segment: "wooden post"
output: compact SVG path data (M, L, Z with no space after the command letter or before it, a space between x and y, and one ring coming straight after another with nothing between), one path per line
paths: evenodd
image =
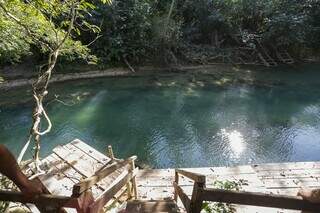
M178 172L175 171L175 182L178 186L179 182L179 176ZM174 194L174 200L177 202L178 195L175 189Z
M107 154L107 156L113 160L114 158L113 149L112 151L112 146L110 145L108 145Z
M136 200L137 198L137 192L136 177L134 176L131 180L131 181L127 183L127 189L128 195L128 199L131 199L133 196ZM134 155L134 158L130 160L129 165L129 171L131 174L134 170L135 168L134 159L136 158Z
M132 189L135 200L136 199L138 198L137 187L136 181L136 177L135 175L132 179ZM130 168L131 172L134 171L135 167L135 164L133 159L130 163Z
M191 202L191 212L194 213L200 213L202 208L202 205L203 201L201 197L201 193L205 187L206 183L205 179L202 181L195 181L192 195Z
M130 181L126 183L127 191L127 196L128 200L131 200L132 196L132 190L131 186Z

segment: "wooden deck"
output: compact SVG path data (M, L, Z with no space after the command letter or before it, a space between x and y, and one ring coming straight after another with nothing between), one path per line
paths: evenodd
M244 191L271 193L287 195L295 195L300 187L320 188L320 162L298 162L296 163L266 164L260 165L252 165L232 167L217 167L195 168L185 169L190 171L206 175L207 179L207 185L212 187L215 180L228 180L232 181L243 180L248 184L241 186ZM48 171L46 175L40 178L50 192L57 195L71 196L73 185L77 183L82 179L92 175L111 159L79 140L75 140L70 143L62 146L57 146L50 155L42 160L45 166L44 170ZM143 200L173 198L173 190L172 183L174 180L174 169L155 169L153 170L140 170L137 177L138 193L138 197ZM94 186L92 191L95 198L97 198L121 172L117 171L110 177L105 179L99 184ZM237 212L301 212L299 211L283 210L257 207L237 206ZM193 182L186 178L181 178L180 184L191 198ZM32 168L26 170L30 176L32 173Z
M207 183L207 187L212 187L215 180L224 180L234 181L245 180L246 184L242 186L243 191L256 192L284 195L296 195L300 187L316 188L320 188L320 184L319 180L320 176L320 162L296 162L294 163L279 163L271 164L251 165L232 167L217 167L193 168L183 169L185 170L206 175ZM172 182L174 181L174 169L159 169L157 170L141 170L137 178L138 188L138 194L141 199L155 199L167 197L173 198ZM301 212L299 211L285 210L257 207L237 206L237 212ZM180 182L187 194L191 197L192 192L193 182L185 177Z

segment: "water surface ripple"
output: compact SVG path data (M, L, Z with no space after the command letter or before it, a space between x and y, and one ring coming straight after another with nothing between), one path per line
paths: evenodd
M268 75L265 79L260 79L260 84L248 84L218 85L208 77L196 77L196 81L179 75L175 76L155 78L151 77L110 79L104 79L56 84L50 87L51 95L56 94L59 100L52 100L47 103L48 111L54 125L52 131L42 142L42 156L49 154L54 146L68 142L75 138L80 138L103 153L109 143L113 146L115 154L119 157L127 157L131 155L138 155L140 162L159 168L178 167L225 166L254 163L297 161L315 161L320 159L320 74L317 67L310 69L292 71L292 75L287 71L279 72ZM31 103L24 103L0 105L0 133L1 143L6 144L16 155L26 139L31 120ZM25 93L21 92L9 94L13 102L18 102ZM269 83L280 79L281 83L275 86ZM266 79L270 82L264 86L262 82ZM0 98L9 98L2 94ZM27 155L31 156L31 148Z

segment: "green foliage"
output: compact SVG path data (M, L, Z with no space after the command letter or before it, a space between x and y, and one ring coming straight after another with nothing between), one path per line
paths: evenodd
M192 47L205 49L210 46L210 52L231 52L227 49L242 47L253 47L252 37L267 45L285 47L286 49L304 52L307 49L320 50L320 2L316 0L181 0L132 0L54 1L37 0L33 1L11 0L1 1L22 23L28 26L37 37L45 40L50 46L54 46L63 36L67 29L70 4L77 2L81 2L77 8L79 20L72 31L72 38L65 43L62 53L67 60L75 60L79 58L96 62L96 58L91 58L90 51L99 57L103 63L107 63L111 65L122 63L126 60L134 64L141 64L160 59L161 63L170 63L170 59L183 55L187 47L193 53ZM0 64L20 61L24 56L34 53L34 49L39 49L40 54L44 54L49 50L44 46L35 44L35 39L26 40L26 31L4 15L3 10L0 9L0 55ZM101 37L91 44L96 38L96 33L100 33ZM85 45L91 43L89 47Z
M22 56L25 56L31 54L30 51L30 47L29 42L26 42L23 33L21 33L21 27L18 26L13 22L9 20L5 20L1 13L0 15L0 41L1 39L0 48L0 63L4 64L9 63L18 62L20 61Z
M2 42L0 46L0 63L10 63L18 61L23 56L30 54L32 47L42 54L46 55L56 49L59 49L59 54L65 56L71 60L78 58L86 59L90 56L88 48L75 38L80 34L81 30L93 31L95 33L99 32L99 28L86 22L83 18L96 7L88 1L83 0L57 1L36 0L32 1L12 0L6 1L0 1L0 38L2 38ZM74 24L71 26L73 15L75 20ZM67 36L69 30L72 36Z
M151 17L149 0L115 0L109 5L100 5L96 11L95 20L97 20L96 25L101 21L102 36L93 46L94 50L105 62L109 63L111 62L115 63L123 61L124 57L133 62L140 62L141 58L145 56L150 45L150 37Z
M209 213L232 213L236 211L236 209L230 204L221 203L213 202L215 203L209 202L204 202L202 208L204 212ZM214 188L228 190L233 190L237 191L241 190L242 186L247 184L247 181L246 181L242 179L238 181L228 181L230 180L222 181L218 181L218 180L214 182Z

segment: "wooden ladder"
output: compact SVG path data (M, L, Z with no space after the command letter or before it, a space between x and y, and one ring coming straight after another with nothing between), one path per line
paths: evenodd
M280 51L276 51L277 58L283 63L288 64L293 64L294 62L293 58L290 55L286 50L282 50Z
M257 51L258 49L258 56L264 65L268 67L275 66L277 66L278 65L276 61L268 54L266 50L258 40L254 40L257 42L255 42L258 48Z

